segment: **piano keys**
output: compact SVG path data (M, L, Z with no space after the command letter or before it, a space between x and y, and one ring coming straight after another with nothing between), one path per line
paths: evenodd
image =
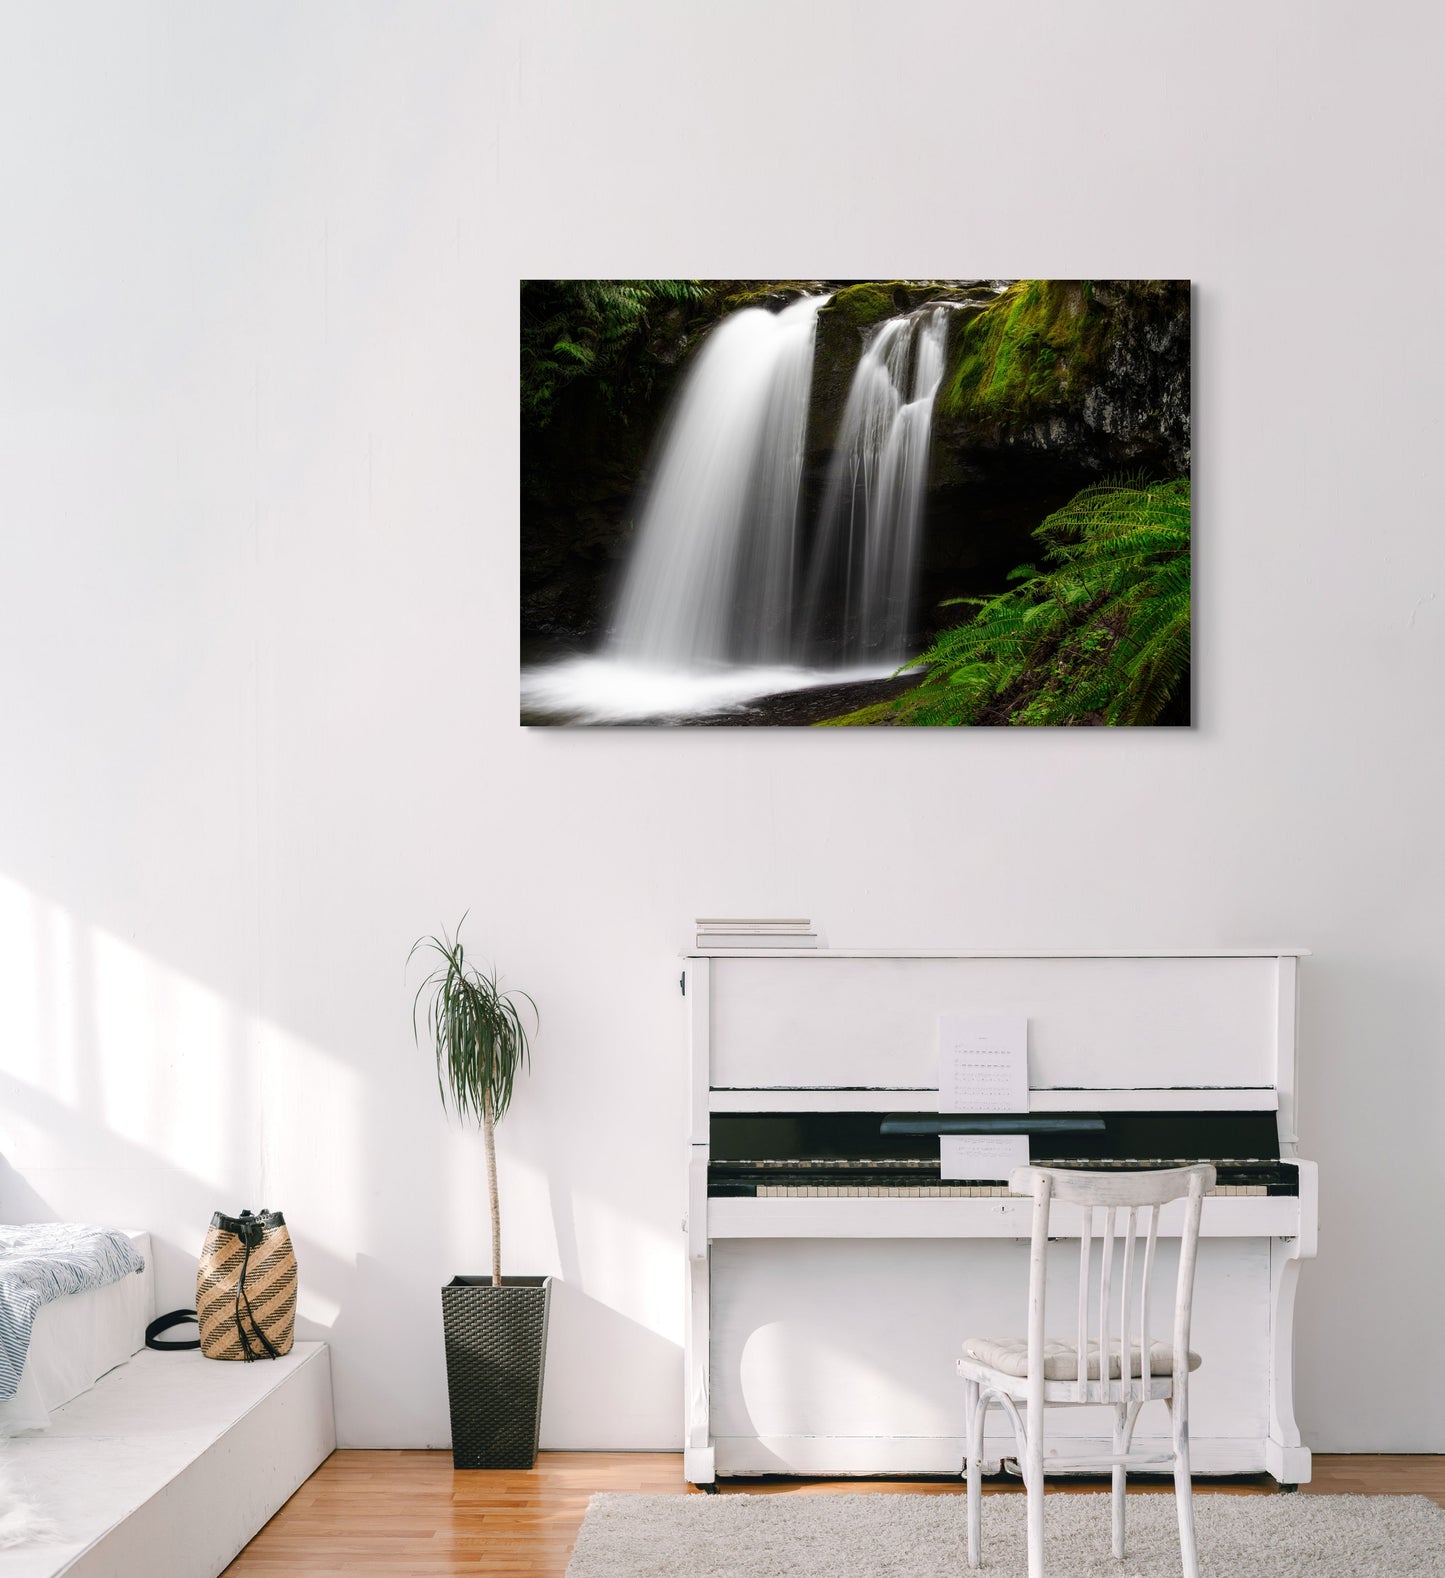
M1005 1198L1012 1194L1006 1185L973 1181L926 1184L847 1185L843 1184L759 1184L752 1191L754 1198ZM1206 1191L1206 1197L1248 1197L1267 1196L1270 1190L1262 1185L1223 1185ZM1189 1164L1180 1162L1167 1165L1182 1166Z
M1294 1130L1296 953L1015 956L759 952L742 958L689 955L683 983L691 1012L692 1083L688 1242L686 1474L699 1484L727 1475L957 1473L962 1460L962 1402L949 1383L964 1330L1022 1330L1030 1207L997 1180L941 1178L938 1137L945 1132L1028 1132L1033 1162L1096 1169L1215 1164L1219 1180L1204 1212L1194 1334L1206 1363L1191 1392L1196 1473L1270 1472L1287 1484L1309 1478L1309 1458L1292 1415L1292 1313L1299 1266L1314 1253L1318 1206L1314 1165L1299 1158ZM1012 1116L938 1113L936 1017L949 1011L1023 1013L1029 1018L1030 1113ZM1078 1410L1076 1431L1106 1447L1109 1421ZM1168 1430L1162 1418L1140 1420L1141 1441ZM1072 1218L1061 1210L1056 1227L1066 1238Z

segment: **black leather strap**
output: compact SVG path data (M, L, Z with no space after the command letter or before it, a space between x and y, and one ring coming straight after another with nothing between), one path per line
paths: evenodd
M244 1242L259 1243L264 1231L285 1225L284 1213L267 1211L263 1208L258 1214L245 1209L236 1217L218 1211L213 1214L211 1226L233 1234Z
M201 1345L199 1339L188 1341L170 1341L164 1342L156 1340L159 1334L181 1324L197 1322L197 1315L194 1309L180 1309L155 1318L146 1328L145 1339L147 1347L161 1351L179 1351L199 1349Z

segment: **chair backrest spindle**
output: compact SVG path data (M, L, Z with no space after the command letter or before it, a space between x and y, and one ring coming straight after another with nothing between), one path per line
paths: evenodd
M1151 1373L1150 1356L1152 1352L1152 1334L1150 1318L1150 1298L1160 1206L1152 1205L1146 1208L1149 1213L1149 1226L1143 1262L1141 1282L1140 1346L1141 1358L1141 1382L1139 1395L1141 1400L1147 1399L1147 1380Z
M1113 1272L1113 1255L1116 1230L1116 1210L1112 1205L1105 1209L1105 1222L1101 1253L1098 1322L1098 1337L1099 1373L1094 1399L1101 1402L1107 1401L1109 1388L1107 1355L1109 1351L1111 1309L1114 1279ZM1088 1369L1087 1354L1080 1354L1080 1368Z
M1113 1394L1113 1401L1126 1401L1132 1397L1131 1363L1131 1341L1130 1320L1135 1236L1137 1224L1138 1207L1128 1207L1124 1236L1124 1250L1121 1277L1122 1286L1119 1328L1121 1336L1120 1344L1121 1362L1120 1384Z
M1082 1227L1080 1235L1080 1262L1078 1282L1078 1314L1076 1351L1081 1354L1087 1351L1090 1269L1091 1261L1093 1208L1085 1205L1082 1209ZM1087 1400L1087 1367L1081 1364L1076 1368L1076 1400L1082 1403Z

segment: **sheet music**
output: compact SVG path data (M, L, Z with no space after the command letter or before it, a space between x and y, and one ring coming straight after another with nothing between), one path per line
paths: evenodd
M1030 1161L1029 1139L1028 1135L989 1134L985 1135L941 1135L941 1178L977 1181L1008 1180L1017 1167L1026 1166Z
M1022 1015L949 1013L939 1017L940 1077L940 1112L1021 1113L1029 1110L1029 1093L1027 1069L1027 1019Z

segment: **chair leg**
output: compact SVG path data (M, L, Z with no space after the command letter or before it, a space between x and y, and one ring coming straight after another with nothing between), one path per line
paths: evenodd
M1026 1462L1024 1466L1027 1504L1027 1542L1028 1578L1044 1578L1043 1550L1044 1518L1043 1429L1042 1408L1029 1407L1027 1418Z
M984 1417L987 1411L980 1401L980 1382L966 1379L965 1384L967 1504L967 1557L970 1568L977 1568L981 1561L981 1466Z
M1184 1578L1199 1578L1198 1560L1193 1517L1192 1486L1187 1418L1187 1402L1170 1398L1169 1402L1174 1450L1174 1475L1183 1572Z
M1113 1472L1113 1555L1121 1560L1125 1553L1125 1519L1126 1471L1123 1465L1115 1465ZM1139 1399L1115 1405L1114 1455L1125 1455L1130 1451L1135 1427L1143 1405Z
M1126 1471L1123 1465L1117 1463L1112 1469L1112 1554L1117 1559L1122 1559L1125 1553L1125 1515ZM1115 1420L1113 1431L1113 1451L1116 1456L1121 1455L1127 1450L1127 1431L1129 1407L1127 1403L1118 1403L1114 1407Z

